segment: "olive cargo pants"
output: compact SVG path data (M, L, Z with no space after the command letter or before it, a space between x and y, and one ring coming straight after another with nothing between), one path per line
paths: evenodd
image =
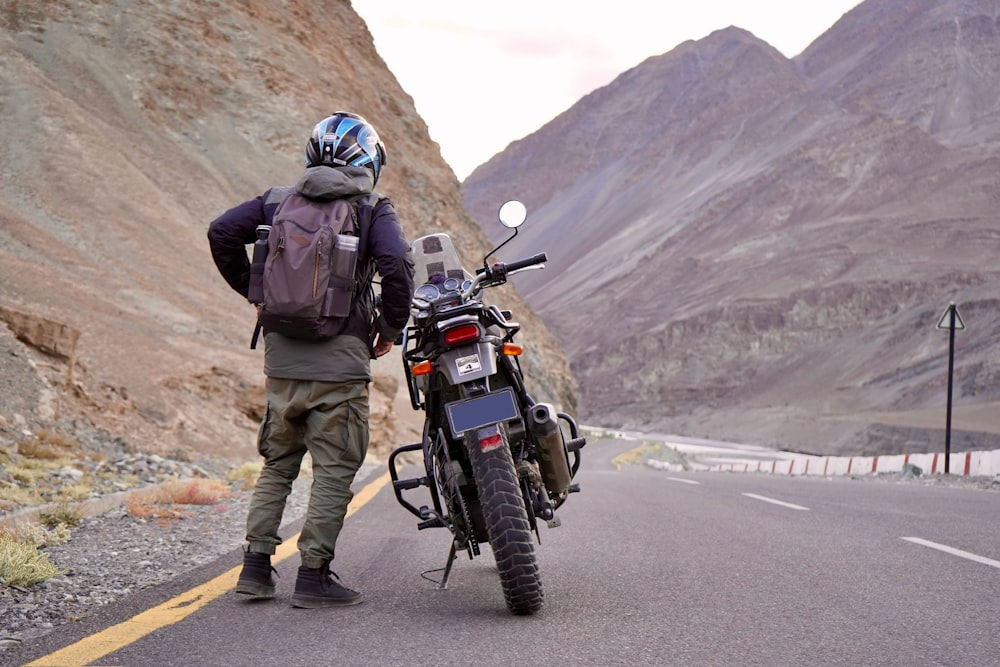
M272 554L282 541L278 534L286 502L307 450L312 458L313 478L307 512L298 542L302 566L318 568L334 558L335 546L345 518L347 507L353 496L350 486L366 455L369 439L369 390L367 381L330 382L266 378L267 411L258 434L258 451L264 458L264 465L255 487L248 512L246 537L249 551Z

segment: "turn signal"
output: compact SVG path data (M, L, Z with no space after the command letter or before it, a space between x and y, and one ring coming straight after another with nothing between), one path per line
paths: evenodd
M509 343L504 343L502 351L504 355L511 356L520 356L523 352L523 346L517 344Z
M430 360L425 360L415 364L411 367L411 371L412 375L416 376L420 376L430 374L432 371L432 364Z
M443 332L443 337L445 345L452 346L474 340L478 340L480 333L479 327L475 324L466 324L452 328Z

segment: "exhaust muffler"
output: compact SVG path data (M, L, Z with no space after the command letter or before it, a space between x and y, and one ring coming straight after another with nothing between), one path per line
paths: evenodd
M528 413L528 427L538 444L537 453L539 467L546 489L551 497L566 498L572 479L563 435L559 426L555 410L551 404L539 403L531 407Z

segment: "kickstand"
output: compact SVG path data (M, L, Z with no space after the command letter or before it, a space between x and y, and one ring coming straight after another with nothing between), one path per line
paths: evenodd
M438 586L438 590L442 590L447 588L447 586L453 564L456 558L456 545L455 540L452 540L447 562L444 569L443 577Z

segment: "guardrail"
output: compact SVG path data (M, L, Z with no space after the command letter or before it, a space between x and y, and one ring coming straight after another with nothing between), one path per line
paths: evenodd
M917 453L900 455L833 457L806 456L782 459L724 462L698 466L699 470L730 472L761 472L774 474L827 476L857 474L857 475L902 472L905 466L916 466L922 475L944 473L944 453ZM980 476L989 477L1000 475L1000 450L951 453L949 463L950 474L962 476ZM655 461L649 461L650 465L657 467Z

